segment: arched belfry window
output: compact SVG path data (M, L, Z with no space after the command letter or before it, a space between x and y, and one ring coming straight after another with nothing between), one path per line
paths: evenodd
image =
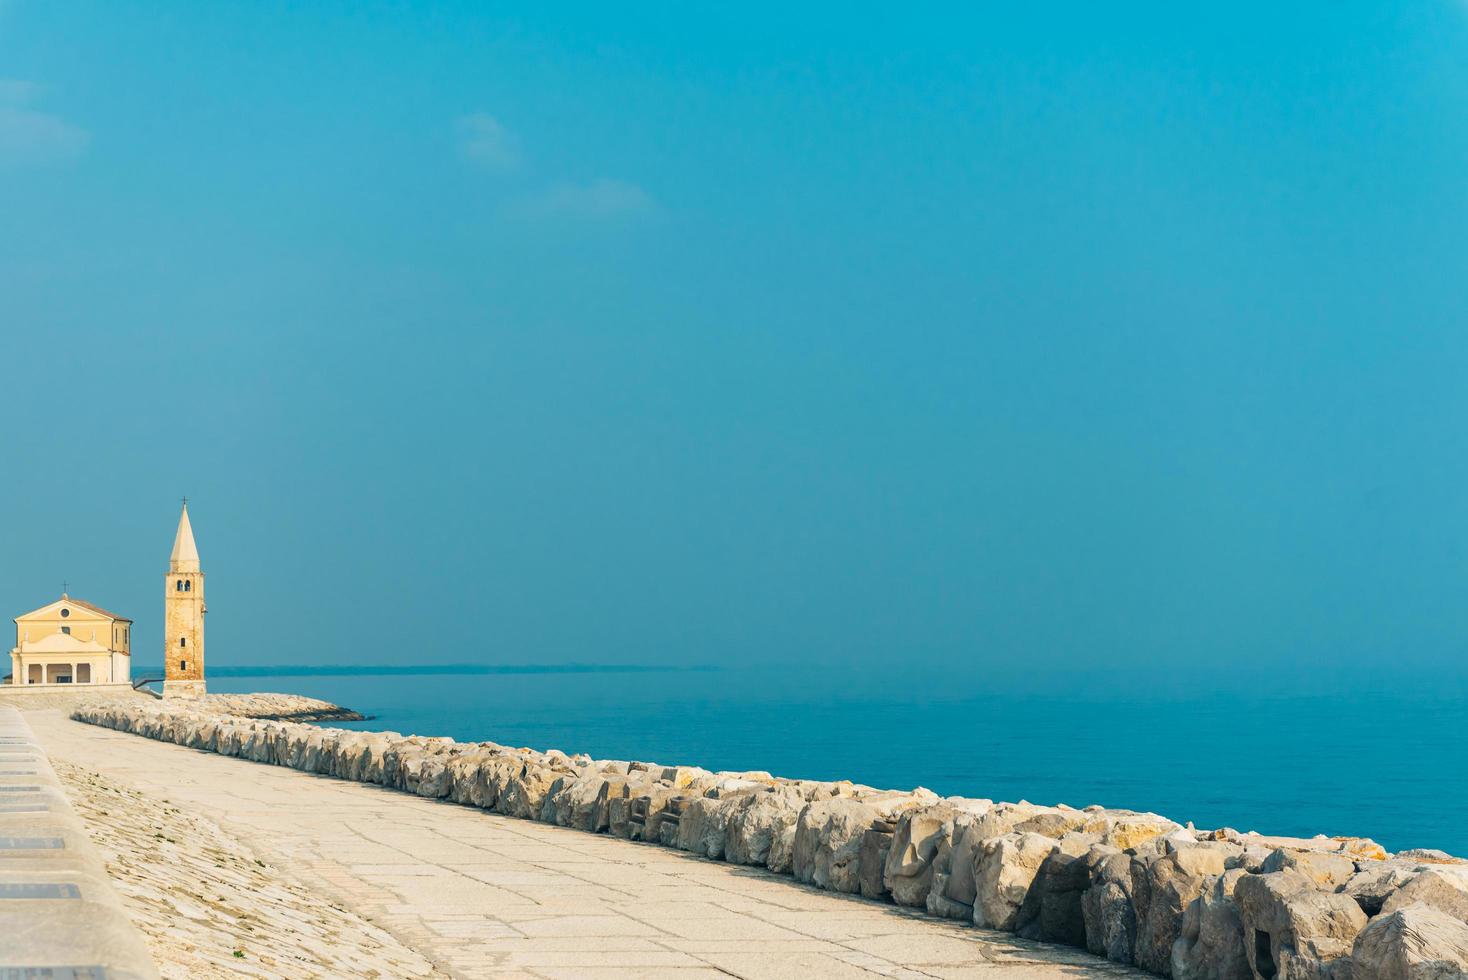
M191 580L186 580L184 583L184 592L191 592Z
M182 592L184 584L182 580L178 580L176 583L176 591Z

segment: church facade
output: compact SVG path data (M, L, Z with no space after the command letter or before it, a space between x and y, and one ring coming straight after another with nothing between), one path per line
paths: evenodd
M63 593L60 599L15 618L17 643L11 651L11 686L131 684L131 619ZM164 697L196 697L205 694L204 665L204 577L186 503L181 514L165 579L164 638Z
M132 620L63 593L60 599L15 618L17 638L11 653L12 685L126 683L130 681L130 649Z

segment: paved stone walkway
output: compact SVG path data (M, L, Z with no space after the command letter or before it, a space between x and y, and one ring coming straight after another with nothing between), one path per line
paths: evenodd
M737 977L753 980L875 977L1010 980L1143 976L1078 952L1027 944L1008 936L910 914L891 906L825 893L761 871L700 859L668 849L524 821L369 786L230 758L73 722L57 709L26 712L28 720L52 757L104 772L107 777L207 817L279 867L294 869L301 884L361 915L450 976L470 978L670 978Z

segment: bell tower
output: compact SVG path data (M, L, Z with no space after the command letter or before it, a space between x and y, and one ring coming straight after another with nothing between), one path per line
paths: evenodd
M185 499L165 581L165 664L164 697L199 697L205 694L204 665L204 616L207 610L204 595L204 579Z

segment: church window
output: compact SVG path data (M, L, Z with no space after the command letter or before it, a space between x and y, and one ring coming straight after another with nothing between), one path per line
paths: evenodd
M70 635L72 629L68 626L62 626L60 631L64 634Z
M191 592L191 581L186 580L184 583L184 592Z
M60 611L60 616L63 618L67 618L70 614L70 609L63 607Z

